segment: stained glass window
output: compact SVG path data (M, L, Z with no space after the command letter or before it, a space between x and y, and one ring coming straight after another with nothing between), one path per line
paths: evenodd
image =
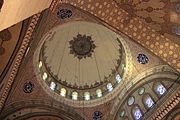
M89 92L85 92L84 95L85 100L90 100L90 93Z
M109 92L113 90L113 87L111 83L108 83L107 85L107 89Z
M139 94L142 95L145 91L145 87L144 89L143 87L139 89Z
M66 89L65 88L61 88L61 92L60 95L64 97L66 96Z
M123 117L125 115L125 111L123 111L125 110L121 111L119 115L121 116L119 117Z
M116 82L119 83L120 83L121 79L122 80L120 75L118 73L116 76Z
M78 98L78 93L74 91L73 93L72 91L72 98L73 100L77 100Z
M160 85L157 85L155 89L156 89L157 94L161 95L165 94L166 90L166 89L162 84L158 84Z
M156 85L154 89L155 89L156 93L161 96L162 94L163 96L166 92L166 89L163 85L159 83L159 84Z
M134 97L130 97L128 100L128 105L132 105L133 104L135 100Z
M52 90L55 90L56 85L55 82L51 82L50 87Z
M132 108L132 113L135 120L140 120L141 116L142 118L142 113L138 106L134 106L133 110Z
M123 63L122 65L122 69L125 70L126 70L126 67Z
M154 104L153 99L152 101L151 97L148 97L145 101L146 106L149 108L151 108Z
M42 78L44 79L42 80L46 80L48 76L46 72L44 72Z
M145 105L147 108L151 108L154 104L154 102L150 95L149 94L145 94L143 97L143 101Z
M97 89L96 91L97 97L102 97L102 93L101 89Z
M39 68L43 67L42 66L42 61L39 61Z

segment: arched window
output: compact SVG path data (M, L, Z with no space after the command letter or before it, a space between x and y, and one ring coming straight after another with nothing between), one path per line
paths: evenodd
M161 96L165 94L166 92L166 88L160 83L158 84L156 84L154 88L154 89L157 94Z
M145 105L147 108L151 108L154 104L154 102L150 96L150 95L147 94L143 96L143 101Z
M43 67L42 66L42 61L39 61L39 68Z
M122 65L122 69L125 70L126 70L126 67L123 63Z
M113 90L113 87L111 83L108 83L107 85L107 89L109 92Z
M64 97L66 96L66 89L65 88L61 88L61 92L60 95Z
M56 85L55 82L51 82L50 87L52 90L55 90Z
M85 92L84 95L85 100L90 100L90 93L89 92Z
M136 120L140 120L142 116L142 113L139 107L140 106L135 105L132 110L133 118Z
M46 72L44 72L42 78L44 79L42 80L46 80L48 76Z
M78 98L78 93L74 91L73 93L72 91L72 98L73 100L77 100Z
M120 75L118 73L116 76L116 82L119 83L120 83L122 79Z
M102 93L101 89L97 89L96 91L97 97L102 97Z

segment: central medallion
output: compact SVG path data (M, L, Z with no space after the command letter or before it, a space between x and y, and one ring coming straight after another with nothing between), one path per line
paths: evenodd
M74 39L69 42L70 46L70 54L75 54L73 55L79 59L85 58L87 57L91 57L93 52L95 51L93 50L97 47L96 46L92 40L91 36L84 35L78 34L77 36L73 38Z

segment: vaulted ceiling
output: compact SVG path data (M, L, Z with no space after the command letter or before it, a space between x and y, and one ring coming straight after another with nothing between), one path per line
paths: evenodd
M148 81L154 80L147 76L152 76L157 73L157 79L164 80L169 79L169 83L164 81L166 89L172 82L173 89L177 87L175 81L179 80L180 64L180 49L179 45L180 41L177 27L180 25L179 20L180 19L177 6L180 2L169 0L119 0L62 0L54 0L49 8L43 12L36 14L28 19L0 32L0 38L1 42L0 55L3 64L0 64L0 71L3 76L0 80L0 108L2 108L6 102L4 113L8 110L9 106L14 105L15 110L17 106L13 104L22 100L25 101L38 99L55 100L66 105L70 106L83 117L91 119L93 112L97 110L101 111L105 119L112 118L117 118L122 106L127 100L130 94L135 94L130 90L138 89L144 85L151 86ZM78 86L86 86L90 92L96 96L95 89L90 89L92 85L97 82L102 83L101 78L106 76L106 73L113 72L111 63L108 66L103 62L110 63L111 59L104 59L109 56L109 52L105 53L103 50L108 48L113 56L111 57L114 61L118 61L116 57L116 50L109 44L113 43L117 49L118 43L112 42L115 37L119 38L124 48L123 58L125 62L126 69L121 81L114 90L105 95L101 98L95 99L88 101L72 101L70 95L74 91L73 85ZM92 36L91 47L95 44L93 49L89 48L86 43L81 42L80 49L79 45L73 46L71 43L77 39L75 33L77 32L81 35L88 34L84 37ZM43 80L43 75L46 68L48 75L55 73L54 77L63 78L62 83L58 84L54 92L51 88L52 79ZM92 71L90 75L83 71L79 71L77 75L72 74L78 70L73 71L69 74L70 69L76 68L77 64L69 61L73 60L86 67L86 71ZM65 98L59 95L61 85L64 85L67 91L67 97ZM47 34L52 34L52 30L58 27L62 29L55 30L57 34L48 40L43 38L47 38ZM43 69L37 68L41 59L48 67ZM57 75L57 70L60 69L60 59L64 60L61 71ZM99 57L90 62L89 60L93 57L95 53ZM93 75L96 70L99 70L98 65L102 68L97 75ZM11 38L7 38L10 41L4 40L3 34L7 37L9 33ZM7 113L6 117L11 118L14 114ZM40 52L42 42L45 50ZM84 91L78 92L83 97ZM162 72L167 72L168 74L159 75ZM108 30L112 31L113 36L109 34ZM41 117L37 117L32 119L41 119ZM72 23L74 22L79 24L77 26ZM65 42L67 37L70 42ZM100 29L102 26L108 29ZM147 92L151 90L147 86ZM100 89L106 90L105 86ZM122 107L130 109L125 105ZM45 58L44 62L40 57ZM101 45L105 47L101 50ZM51 61L56 61L59 65ZM79 66L79 70L84 68ZM147 110L143 107L143 112ZM38 53L36 49L39 49ZM86 50L84 53L82 50ZM91 62L92 64L88 67ZM83 47L85 45L88 47Z

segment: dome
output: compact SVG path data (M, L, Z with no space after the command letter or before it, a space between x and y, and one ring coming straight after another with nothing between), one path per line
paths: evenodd
M103 26L95 23L86 22L80 21L68 23L56 27L51 30L42 38L41 43L38 50L36 50L37 55L34 56L38 59L34 60L39 64L35 66L40 73L39 77L44 81L48 87L49 85L50 90L56 93L63 99L68 99L72 101L89 101L103 97L112 92L121 82L124 73L126 69L125 59L126 60L125 50L121 42L121 38L117 34Z

